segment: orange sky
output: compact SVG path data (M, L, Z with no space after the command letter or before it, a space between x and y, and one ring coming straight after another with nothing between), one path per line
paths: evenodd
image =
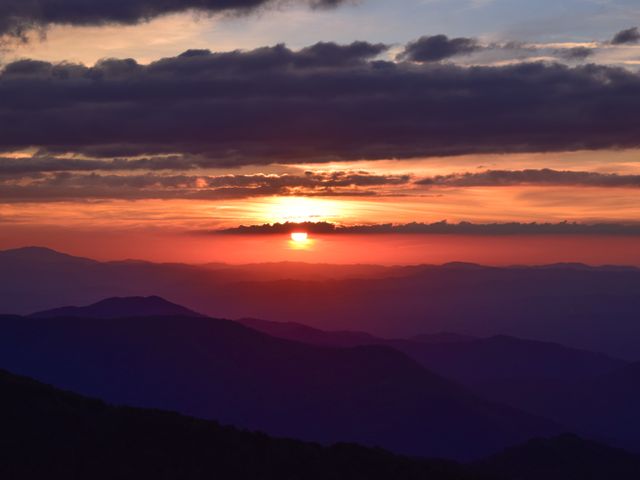
M0 248L11 248L34 244L47 246L71 254L104 260L139 259L160 262L179 262L196 263L219 262L238 264L289 261L347 264L364 263L393 265L398 264L440 264L455 261L471 262L489 265L544 264L563 262L577 262L595 265L611 264L640 266L640 251L637 237L610 236L542 235L487 236L443 235L331 235L311 236L307 244L297 245L286 235L257 235L245 236L166 233L162 231L79 230L70 235L68 229L25 227L0 234Z
M222 261L233 263L289 260L318 261L334 263L368 262L377 263L439 263L449 261L470 261L495 264L579 261L590 263L639 263L633 239L617 238L483 238L408 236L400 237L315 239L312 249L301 250L290 249L286 238L243 238L236 241L199 235L194 232L246 225L280 222L325 221L348 225L358 224L460 221L479 223L508 222L607 222L636 223L640 218L640 187L544 186L533 185L423 188L412 184L356 187L356 196L264 196L212 200L160 199L127 200L115 198L0 203L0 248L28 245L43 245L99 259L139 258L158 261L185 261L189 262ZM346 164L286 165L235 169L235 174L303 174L307 171L332 173L337 171L366 172L372 175L409 175L412 180L429 176L494 169L514 170L547 168L633 175L640 173L639 151L581 152L558 154L491 155L397 161L357 162ZM224 175L229 171L219 170L207 174Z

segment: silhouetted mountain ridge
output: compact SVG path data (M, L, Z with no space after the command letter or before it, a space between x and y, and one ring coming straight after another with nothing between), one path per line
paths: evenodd
M407 339L386 339L360 332L325 331L290 322L283 323L254 319L240 319L240 323L277 337L319 345L333 346L384 345L401 351L421 363L424 367L469 386L506 379L528 378L558 380L571 380L603 374L624 366L626 362L603 354L570 348L554 343L523 339L507 335L496 335L485 338L478 338L450 333L426 335Z
M14 480L32 480L44 478L76 478L136 480L143 478L178 478L186 480L208 478L228 478L236 480L272 479L339 480L424 480L600 480L612 478L619 480L637 480L640 470L640 459L636 456L570 435L532 440L473 464L461 465L446 461L412 459L393 455L382 450L365 448L350 444L339 444L329 447L292 440L274 439L264 435L221 426L217 422L200 420L162 411L109 406L102 402L50 387L0 370L0 423L3 427L0 444L3 454L0 464L0 476Z
M601 480L614 479L619 480L640 478L640 457L599 443L582 439L574 435L565 434L554 438L546 439L534 439L522 445L512 447L503 452L474 465L480 470L500 478L518 480Z
M30 262L33 261L51 263L55 263L72 262L78 264L83 264L87 265L100 263L91 259L69 255L49 248L36 246L29 246L8 250L0 251L0 261L26 261Z
M147 478L195 479L210 478L225 478L238 480L273 479L328 479L361 480L394 478L400 480L431 478L437 480L461 480L479 478L452 462L416 460L396 456L384 451L343 444L326 447L298 441L273 439L263 434L240 431L231 427L223 427L215 422L194 419L167 412L108 406L102 402L59 390L0 370L0 421L2 425L0 477L15 480L51 478L76 478L136 480Z
M166 300L158 296L150 296L148 297L116 297L105 299L93 304L83 307L69 306L33 313L28 317L37 318L74 317L107 318L129 317L144 316L178 316L201 317L202 315L186 308Z
M278 339L229 321L192 317L148 316L116 319L58 317L51 319L0 317L0 366L54 385L119 404L166 409L283 436L330 443L344 441L384 447L393 451L412 455L457 458L476 458L534 436L557 433L562 429L554 423L482 400L454 383L426 370L404 354L384 346L364 346L347 349L320 347Z
M302 323L316 328L345 331L365 331L381 337L395 338L449 331L480 337L502 334L555 342L577 348L604 352L632 361L640 361L640 323L636 321L640 306L640 269L624 267L589 267L578 265L559 265L535 267L431 266L427 265L398 267L303 265L296 264L252 266L202 266L140 262L98 262L55 254L56 261L41 261L27 250L0 252L0 306L4 313L25 314L66 305L86 305L107 297L159 295L207 315L229 318L262 318Z

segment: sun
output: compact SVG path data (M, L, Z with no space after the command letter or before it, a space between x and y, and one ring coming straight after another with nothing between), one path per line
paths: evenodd
M303 251L308 251L312 250L314 245L315 241L310 238L307 232L299 230L290 233L290 238L288 242L290 250Z
M306 242L308 239L308 234L305 232L295 232L291 233L291 240L294 242Z

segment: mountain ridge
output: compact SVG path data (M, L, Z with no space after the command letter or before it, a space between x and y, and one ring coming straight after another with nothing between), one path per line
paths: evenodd
M203 315L182 306L169 301L157 295L144 297L140 296L134 297L111 297L89 305L80 307L76 306L68 306L32 313L27 317L34 318L76 317L109 318L162 315L203 317Z
M344 441L384 447L395 452L411 455L474 459L535 435L559 433L562 429L556 423L484 400L452 382L425 369L409 357L389 347L372 345L349 348L318 347L275 338L245 327L235 322L208 318L162 316L107 319L68 318L42 319L18 317L0 317L0 366L60 387L115 403L172 410L202 418L215 418L223 422L276 435L330 443Z

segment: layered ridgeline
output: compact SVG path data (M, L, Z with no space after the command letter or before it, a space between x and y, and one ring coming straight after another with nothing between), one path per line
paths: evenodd
M41 318L0 316L0 366L54 385L118 404L166 409L272 434L327 443L343 441L383 447L398 453L419 456L467 459L481 457L535 436L559 433L563 429L552 422L486 401L454 383L429 371L402 353L386 346L366 346L350 348L321 347L275 338L230 321L190 316L165 315L111 318L89 317L53 317L40 313ZM100 304L107 311L114 310L108 301ZM156 299L136 299L137 304Z
M366 345L381 345L396 349L406 354L431 371L460 383L482 397L554 420L570 429L618 446L640 452L640 431L637 420L637 406L640 402L640 363L629 363L603 354L570 348L553 343L535 341L506 336L475 338L451 333L419 336L409 339L383 339L363 332L345 331L325 331L294 323L284 323L253 319L244 319L239 322L252 328L277 337L317 345L340 347L350 347Z
M477 477L450 462L421 461L398 457L380 450L367 449L353 445L338 445L328 448L292 440L275 440L263 434L246 432L209 421L199 420L161 411L109 406L102 402L52 388L29 379L0 371L0 423L2 427L0 438L0 477L15 480L50 478L123 479L165 478L180 479L225 478L238 480L273 479L398 479L470 480Z
M49 478L77 478L137 480L141 478L178 478L186 480L208 478L259 479L359 480L392 479L399 480L565 480L573 478L596 480L611 478L618 480L634 480L640 476L640 457L572 436L533 440L474 464L462 465L444 461L411 459L393 455L382 450L343 444L326 447L298 441L273 439L263 434L242 431L213 422L195 419L161 411L109 406L102 402L53 388L0 370L0 422L4 428L0 440L0 477L18 480Z
M302 323L317 328L335 330L360 330L386 337L408 337L420 334L450 331L473 336L507 335L556 342L572 347L604 352L631 361L640 361L640 323L636 320L640 305L640 269L607 266L595 268L572 264L541 267L495 268L461 264L407 267L309 265L292 263L238 266L216 264L199 266L128 261L120 262L101 262L73 257L42 248L27 248L0 252L0 313L26 314L65 305L84 305L112 296L143 296L158 295L207 315L225 318L261 318Z

